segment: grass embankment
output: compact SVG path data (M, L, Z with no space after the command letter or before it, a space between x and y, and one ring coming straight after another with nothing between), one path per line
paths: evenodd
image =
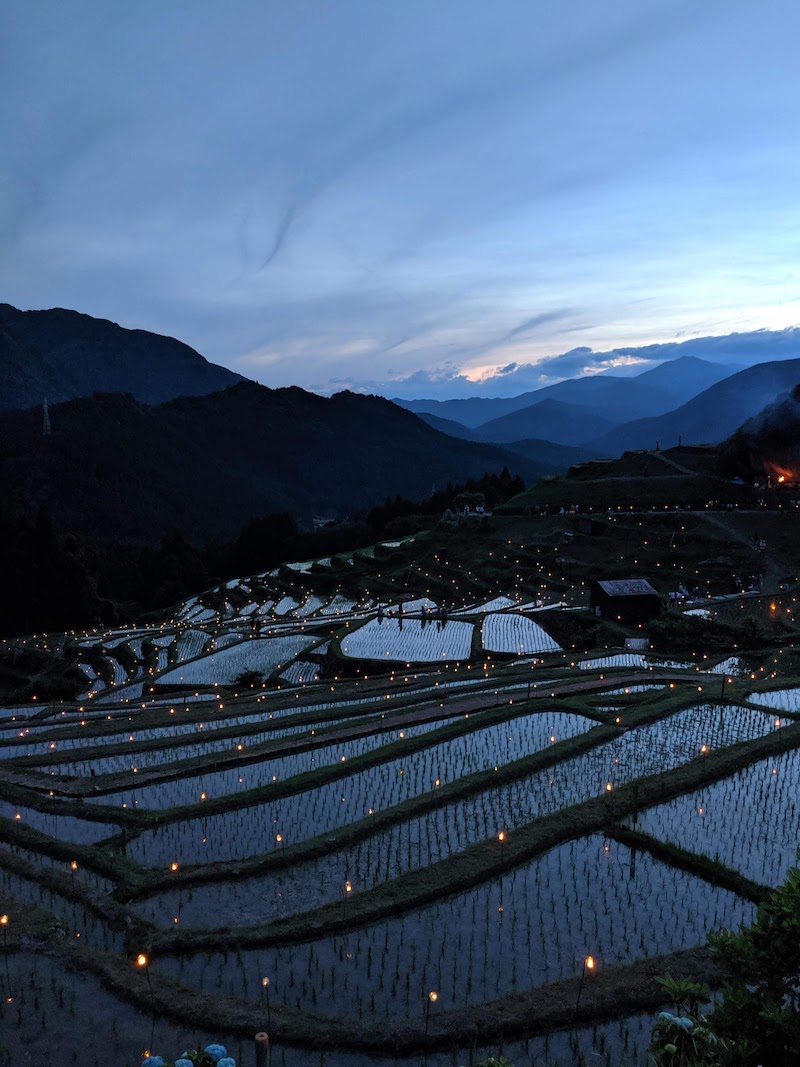
M500 875L570 840L606 829L637 810L658 804L727 776L759 760L800 746L800 725L793 725L771 734L704 754L673 770L641 778L611 792L548 815L542 816L510 833L502 849L494 838L478 843L424 868L407 872L385 884L296 915L247 926L165 932L154 941L154 951L160 954L192 953L200 950L275 946L314 940L423 907L445 896L464 891Z
M79 859L83 866L115 881L115 897L120 900L130 900L152 895L166 889L221 880L234 880L283 869L327 855L379 833L400 822L422 816L428 812L490 789L494 789L535 772L576 757L618 736L618 729L612 725L598 725L586 733L567 739L494 770L475 772L343 827L245 860L215 863L183 868L175 872L142 867L119 854L121 839L90 845L70 845L33 829L21 821L0 819L0 840L61 860ZM674 692L642 703L638 710L626 715L627 726L645 725L692 705L693 698Z
M291 687L283 691L257 689L233 694L228 688L221 688L206 701L185 702L184 697L196 693L194 686L159 687L155 680L152 693L142 697L142 701L172 696L171 707L180 712L180 724L218 723L230 718L249 715L260 716L296 707L299 699L306 701L317 696L329 706L333 715L337 706L357 706L360 699L367 706L360 711L369 710L371 698L384 695L389 687L394 701L406 694L413 696L420 691L448 681L462 681L466 684L473 675L471 666L442 667L437 664L435 672L422 673L417 667L374 678L329 679L301 688ZM102 707L107 714L103 719L87 717L95 705L75 705L70 711L61 706L51 712L57 719L37 715L25 723L26 727L36 725L36 740L53 741L113 735L130 729L132 723L137 730L174 726L176 721L167 707L145 707L137 700L118 708ZM497 665L496 679L530 670L515 665ZM24 737L9 737L2 742L5 747L25 747L32 739L29 734ZM324 713L321 709L317 712L297 713L307 715L307 722ZM113 690L104 696L113 696Z
M314 724L315 728L307 733L266 740L256 744L203 753L167 763L138 767L136 771L111 772L84 778L55 778L49 775L43 782L55 793L97 796L192 776L192 772L202 773L251 764L267 758L299 754L334 743L344 743L362 737L385 733L400 727L426 724L464 712L479 713L490 707L509 704L510 699L508 686L490 688L469 687L465 692L436 694L434 700L419 701L408 698L403 702L372 704L369 710L375 712L376 707L385 707L386 711L364 717L351 716L302 716L304 722L297 723L294 716L242 730L228 729L164 739L167 744L156 738L145 741L137 748L126 742L104 746L85 746L65 752L10 758L3 765L14 771L27 766L39 767L86 761L120 755L132 756L133 751L162 751L167 748L201 745L232 737L242 738L248 734L270 732L297 725ZM316 725L335 718L328 727ZM520 684L517 689L523 691L526 685Z
M291 692L291 699L263 701L263 696L233 699L222 694L198 713L196 703L182 707L178 698L173 705L178 718L168 708L155 712L143 709L132 716L129 709L117 722L90 719L48 730L37 730L36 735L4 739L4 748L28 747L33 739L37 742L81 741L134 731L134 741L116 742L103 747L103 755L112 755L118 752L145 752L183 745L195 738L202 740L206 735L200 732L153 739L135 738L135 734L151 729L160 730L189 725L213 726L213 736L217 738L239 737L285 727L357 717L375 709L376 697L390 700L395 708L418 703L420 691L435 691L436 682L429 679L401 685L386 693L394 684L383 678L382 684L374 683L371 690L353 694L352 684L336 693L328 685ZM8 757L7 763L34 766L74 761L87 749L81 748L44 753L39 756ZM295 707L301 695L306 703L317 697L329 707L275 717L272 715ZM254 722L224 725L227 720L253 715ZM464 678L464 686L469 688L469 679ZM220 699L225 703L220 711Z
M130 916L125 908L111 896L105 893L99 893L96 888L85 887L80 879L51 867L45 867L32 863L19 854L0 848L0 866L17 876L30 882L36 883L61 898L73 902L102 919L111 929L124 930L133 924L140 928L151 928L152 924L147 923L135 916ZM14 907L20 907L15 903Z
M446 711L440 706L421 716L419 722L428 722L463 714L463 718L414 737L400 739L335 764L329 764L251 789L169 809L132 809L96 804L81 806L83 796L126 792L187 777L190 773L203 774L244 765L275 755L290 756L335 742L344 744L351 740L376 733L373 722L355 729L330 732L319 743L316 736L265 743L270 747L254 746L260 754L253 756L243 750L219 754L220 758L210 761L200 756L141 773L125 772L104 776L114 781L114 788L93 786L101 777L74 780L78 801L60 797L54 801L53 794L58 792L57 779L43 777L43 782L53 787L46 798L16 773L8 774L0 768L0 797L38 810L74 814L81 818L142 828L201 817L271 801L344 778L361 771L512 718L547 711L547 706L528 706L503 697L487 707L478 700L464 700L457 708L454 704ZM573 711L599 721L599 714L578 701L572 702L565 700L559 710ZM411 721L406 715L393 722L388 715L380 730L396 729ZM83 815L90 808L92 815Z
M273 1040L316 1049L337 1049L384 1055L408 1055L534 1035L606 1021L639 1012L656 1010L667 1002L656 978L666 973L719 986L725 975L704 947L644 959L628 965L604 967L583 984L578 1011L576 1007L581 980L578 976L508 995L493 1001L431 1012L426 1035L422 1010L416 1024L368 1023L353 1018L328 1016L272 1003L270 1034ZM146 1013L192 1027L237 1034L248 1039L266 1026L265 1008L259 1001L200 992L150 966L148 974L125 957L95 949L67 937L59 920L42 909L0 899L0 905L10 916L5 952L45 950L71 968L97 978L107 990ZM131 951L148 948L144 942Z
M446 698L432 704L434 718L465 714L465 720L413 738L385 746L375 752L363 754L336 768L319 768L291 779L173 809L138 809L136 813L118 806L90 805L102 815L82 815L84 809L59 808L61 812L100 821L140 827L213 814L236 807L251 806L337 779L369 766L395 758L480 727L488 720L470 724L466 714L487 713L484 694L466 693L453 698L445 714ZM202 756L157 768L79 779L59 779L50 775L27 775L0 766L0 797L40 810L54 812L53 806L45 807L36 801L36 794L46 792L50 798L57 794L61 798L92 796L122 792L184 777L195 768L199 774L218 769L224 755L225 767L234 767L254 761L245 749L222 754L213 762ZM526 706L531 702L574 697L580 699L594 691L626 684L636 684L636 677L621 675L598 680L592 678L565 684L550 683L532 693L525 703L515 705L497 694L488 708L515 709L510 713L517 717L540 709ZM695 681L676 672L648 676L652 683ZM574 710L591 718L604 718L584 703L574 706L564 703L560 710ZM285 794L279 790L301 778L308 783ZM308 736L294 744L314 747L317 742ZM329 773L329 778L317 779L308 776ZM344 733L335 740L346 743L348 734ZM104 786L98 784L109 778ZM287 750L282 755L293 754Z
M75 860L82 867L112 881L116 884L125 884L129 881L136 881L140 868L115 849L64 841L44 833L19 821L2 818L0 822L0 841L12 847L26 850L68 864ZM15 870L13 862L9 861L6 865L11 870Z
M665 864L699 877L709 883L731 892L756 904L762 903L770 894L771 888L747 878L739 872L703 854L686 850L671 842L663 841L629 827L618 825L609 827L604 831L606 836L615 840L634 850L646 851Z

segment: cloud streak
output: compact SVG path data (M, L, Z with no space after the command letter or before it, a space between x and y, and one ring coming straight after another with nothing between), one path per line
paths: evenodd
M492 9L481 0L377 6L370 0L271 6L244 0L236 21L210 0L181 5L108 8L93 0L71 10L52 0L31 5L12 0L3 26L7 62L0 64L0 137L7 150L0 166L0 285L3 299L22 307L66 306L183 338L209 357L277 386L293 382L325 391L345 379L355 387L473 390L529 388L546 379L615 368L642 344L800 322L796 199L800 160L792 130L800 99L800 77L792 44L800 13L788 0L772 0L765 14L741 0L714 2L612 0L601 9L589 0L577 0L568 8L512 0Z

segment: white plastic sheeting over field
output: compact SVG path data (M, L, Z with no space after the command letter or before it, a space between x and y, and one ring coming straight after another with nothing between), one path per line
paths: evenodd
M300 659L295 661L285 670L281 673L280 677L292 683L297 684L309 683L317 680L319 676L319 664Z
M393 618L379 623L376 618L347 636L341 643L342 654L351 658L410 662L430 662L468 659L471 652L473 627L470 623L448 621L443 628L438 628L435 622L429 622L423 626L423 620L406 618L401 628L398 620Z
M583 670L589 670L619 667L646 669L651 665L646 656L635 653L622 653L619 654L584 660L578 663L579 668Z
M209 639L209 635L203 631L195 630L187 630L179 636L177 647L177 661L182 662L186 660L195 658L201 654L206 643Z
M341 595L337 594L326 607L321 609L320 614L326 616L345 614L352 612L356 606L356 602L351 599Z
M263 639L251 639L221 650L168 672L159 678L161 684L227 684L244 671L257 671L267 676L283 664L287 663L315 642L313 638L301 635L289 635L282 637Z
M275 605L274 614L278 616L284 615L294 610L299 606L299 602L293 597L286 595Z
M522 655L532 653L561 651L561 646L537 623L523 616L505 613L489 614L484 618L482 630L483 647L488 651L511 653Z
M297 617L304 618L313 614L326 604L328 598L324 598L314 595L310 595L301 607L297 609L293 614Z
M470 607L466 607L457 612L459 616L463 615L507 610L516 606L516 601L511 598L504 596L499 596L491 600L482 604Z

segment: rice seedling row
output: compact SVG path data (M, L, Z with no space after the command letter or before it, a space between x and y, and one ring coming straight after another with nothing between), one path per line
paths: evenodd
M701 943L712 926L734 927L752 918L754 907L685 873L639 856L632 878L630 852L621 845L607 846L601 837L594 835L558 846L533 863L479 887L409 914L340 935L286 948L204 953L172 960L159 957L155 966L197 987L240 996L254 995L262 975L269 975L274 1001L294 1007L300 1005L326 1014L414 1021L426 990L436 989L444 1005L458 1007L479 1003L552 980L577 975L588 952L605 965Z
M709 709L700 707L628 733L585 754L514 781L430 811L337 852L339 866L363 888L370 888L405 872L427 866L502 831L512 834L518 826L617 788L638 777L670 769L697 755L708 737L712 746L756 735L770 726L757 712L751 724L739 723L720 733ZM214 823L205 819L201 826L169 826L157 834L174 857L186 856L184 862L207 862L216 857L209 850ZM325 857L280 876L297 884L316 885L320 903L336 897L329 880L332 858ZM296 841L298 812L293 819L283 803L263 809L286 831L281 833L285 841ZM240 892L263 908L265 900L270 898L270 876L240 886ZM247 837L252 812L228 813L226 823L232 835ZM574 736L566 722L550 723L554 732L544 739L551 744L565 736ZM151 915L163 917L174 905L155 904ZM333 800L349 799L351 793L343 787ZM205 887L194 890L202 899L215 891ZM268 836L261 838L261 847L274 847ZM684 740L675 744L670 732L680 733ZM373 811L384 810L381 803L372 801Z
M375 751L400 739L417 737L441 727L443 722L438 720L431 723L405 727L394 732L376 733L298 753L270 758L266 755L256 763L224 769L203 768L178 779L107 794L96 800L102 804L114 804L124 795L135 806L162 810L192 804L212 794L216 796L241 792L274 782L283 781L307 771L333 764L345 763L350 759ZM303 729L302 739L309 739L311 731ZM129 762L124 769L130 769Z
M279 800L203 818L167 824L156 831L145 831L131 846L130 855L138 861L156 866L177 860L182 863L207 862L211 859L238 858L329 831L409 798L433 790L440 784L480 770L491 768L552 744L550 738L573 736L596 725L590 720L555 712L550 716L537 714L488 727L330 783ZM279 833L283 841L275 842Z
M734 869L754 881L774 887L784 881L791 866L796 862L800 843L800 802L797 785L800 780L800 752L792 751L758 763L729 777L641 813L637 828L658 838L694 852L706 855Z
M800 713L800 688L789 688L766 691L754 692L747 697L749 702L768 708L794 713Z
M51 813L11 803L0 798L0 817L22 822L36 830L62 840L84 844L94 844L105 839L115 833L117 829L116 825L84 820L71 815Z

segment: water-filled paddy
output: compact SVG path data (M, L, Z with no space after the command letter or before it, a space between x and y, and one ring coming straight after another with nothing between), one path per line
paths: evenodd
M139 861L158 865L176 860L183 863L238 858L277 847L276 836L280 833L285 843L296 842L368 816L369 808L378 811L425 792L470 773L488 769L594 727L594 721L566 713L535 714L467 734L293 796L252 807L168 825L141 835L132 843L129 854Z
M686 849L707 855L735 869L752 880L774 886L784 881L789 869L797 860L800 841L800 751L792 751L755 764L725 779L641 813L638 820L638 828L662 840L673 842Z
M464 1006L558 979L580 975L584 958L591 952L602 966L702 943L711 927L736 928L753 917L754 907L727 892L640 854L633 867L629 850L595 835L555 848L536 861L487 884L411 913L340 935L290 947L225 953L205 952L195 957L159 960L156 966L204 989L253 995L263 975L270 976L274 1001L339 1015L413 1020L417 1014L422 990L437 989L443 1005ZM296 910L300 901L284 900L287 911Z

